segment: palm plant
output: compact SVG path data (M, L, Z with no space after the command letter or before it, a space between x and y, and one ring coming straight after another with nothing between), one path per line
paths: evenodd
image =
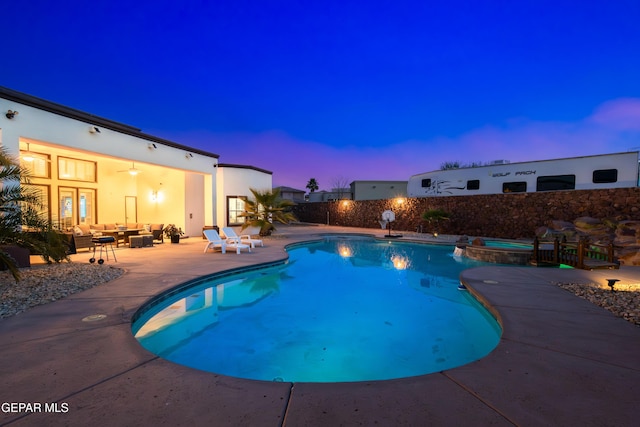
M255 199L245 201L245 211L238 216L248 218L242 228L244 229L250 226L260 227L260 235L264 236L270 234L275 228L272 222L276 221L284 224L297 220L293 213L287 210L292 206L294 206L294 202L280 198L280 192L278 188L273 191L261 191L251 188L250 189Z
M319 186L315 178L311 178L308 182L306 186L306 187L311 193L317 191L319 188Z
M41 206L39 194L35 189L28 187L29 181L29 173L27 169L20 166L19 162L10 156L6 148L0 148L0 245L15 245L29 250L33 253L40 253L46 262L68 260L67 247L61 234L53 229L50 221L42 216L39 210ZM0 264L9 269L15 280L19 280L20 276L15 260L0 246ZM24 227L30 232L23 232Z

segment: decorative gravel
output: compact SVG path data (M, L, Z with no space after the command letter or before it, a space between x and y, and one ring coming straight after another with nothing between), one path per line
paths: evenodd
M640 326L640 284L615 284L614 291L607 285L572 283L555 283L556 285L609 311L615 315L624 319L636 325Z
M110 281L119 277L124 273L123 269L113 267L107 265L89 264L61 263L49 265L37 266L20 270L21 279L17 284L9 271L0 271L0 318L9 317L25 311L31 307L49 303L66 297L70 295Z

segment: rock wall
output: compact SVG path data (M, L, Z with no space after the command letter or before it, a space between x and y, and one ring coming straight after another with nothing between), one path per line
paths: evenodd
M501 238L533 238L540 227L557 228L558 224L573 224L576 219L589 217L605 226L613 226L613 234L618 236L615 244L623 244L627 246L640 245L640 227L635 227L635 222L640 220L640 188L561 191L550 192L423 198L302 203L294 207L294 212L300 221L344 226L370 228L380 227L381 212L388 209L394 211L397 220L393 223L393 230L410 231L437 232L444 234L452 234ZM429 224L421 219L421 214L431 209L443 209L451 214L450 219L437 224ZM599 233L603 233L602 227L598 225Z

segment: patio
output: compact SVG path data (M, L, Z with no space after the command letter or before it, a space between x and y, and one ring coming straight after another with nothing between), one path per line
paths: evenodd
M195 277L237 267L285 259L284 245L330 232L357 232L382 236L385 231L322 226L278 226L279 238L271 238L250 253L201 253L205 243L199 236L183 239L179 245L157 244L150 248L116 248L117 264L127 272L113 281L0 321L0 364L2 368L0 425L25 426L65 425L84 426L98 422L102 425L241 425L245 426L412 425L635 425L640 414L637 397L640 392L640 329L600 308L551 284L555 281L604 281L611 276L632 284L640 282L640 267L623 267L615 272L507 267L484 267L465 271L461 277L468 288L478 292L502 319L504 331L500 345L488 356L468 365L434 374L390 381L324 384L263 382L222 376L179 366L161 359L141 348L130 332L130 320L137 308L153 295ZM11 403L41 403L42 412L12 411ZM73 262L87 262L91 254L84 251L72 256ZM44 412L45 404L55 404L59 412Z

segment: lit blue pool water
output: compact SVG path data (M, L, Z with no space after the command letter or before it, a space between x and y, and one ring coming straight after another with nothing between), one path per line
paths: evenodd
M509 249L532 249L532 244L528 243L524 243L510 241L496 240L485 240L486 246L493 247Z
M134 323L133 332L143 346L161 357L174 362L207 371L238 377L271 381L306 382L338 382L391 379L431 373L463 365L486 356L498 343L502 331L494 318L466 291L458 290L458 276L462 269L485 264L452 257L453 247L358 239L332 238L319 242L297 245L288 250L290 258L287 264L206 280L189 289L161 302L141 315Z

